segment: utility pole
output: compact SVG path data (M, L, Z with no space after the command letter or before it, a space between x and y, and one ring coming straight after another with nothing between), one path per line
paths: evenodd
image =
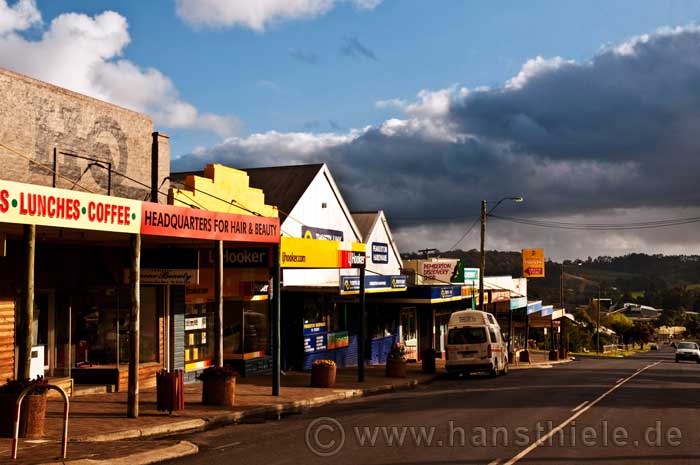
M481 227L480 250L480 256L479 293L479 307L481 311L484 311L484 284L485 262L485 243L486 221L486 207L487 203L486 200L482 200L481 205Z
M560 308L564 308L564 264L563 259L561 264L560 281Z

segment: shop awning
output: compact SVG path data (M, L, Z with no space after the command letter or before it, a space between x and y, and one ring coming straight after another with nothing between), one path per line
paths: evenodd
M510 302L510 309L513 310L523 308L528 306L527 297L511 297Z
M542 309L542 301L533 301L527 303L527 315L530 315L534 313L540 312Z

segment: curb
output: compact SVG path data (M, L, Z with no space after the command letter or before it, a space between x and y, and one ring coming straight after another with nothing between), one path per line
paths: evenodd
M197 454L199 450L198 446L188 441L180 441L177 444L149 451L129 455L122 457L107 459L86 459L68 460L41 464L44 465L147 465L173 459L187 456Z
M338 390L334 393L309 399L281 403L252 408L244 410L211 416L140 428L93 435L79 436L71 439L71 442L107 442L191 432L237 423L253 418L272 415L281 415L302 412L311 408L318 407L350 398L377 395L404 390L413 389L419 384L428 384L435 378L430 378L422 382L412 378L401 384L389 384L361 389L352 389ZM96 462L69 462L74 465L88 465ZM128 465L139 465L130 461L124 463Z

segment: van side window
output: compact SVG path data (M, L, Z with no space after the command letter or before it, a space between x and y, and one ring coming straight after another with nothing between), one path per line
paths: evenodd
M489 328L489 332L490 338L492 343L496 343L499 342L497 338L496 333L493 328Z
M495 319L494 318L491 314L488 314L487 317L490 323L495 325L496 323Z

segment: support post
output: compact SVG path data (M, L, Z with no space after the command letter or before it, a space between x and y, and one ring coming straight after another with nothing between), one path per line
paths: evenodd
M131 235L131 304L129 334L129 343L130 353L128 371L128 395L127 418L138 418L139 414L139 361L140 355L140 271L141 237L140 233Z
M597 315L596 336L596 354L600 354L600 337L601 303L601 294L600 283L598 286Z
M365 345L366 311L365 277L365 269L363 266L360 270L360 289L359 293L360 307L360 318L358 334L358 382L363 383L365 380Z
M223 252L223 240L218 240L215 246L216 250L215 257L216 257L214 286L215 290L215 315L214 328L215 364L220 367L224 366L223 344Z
M279 396L281 388L281 279L280 256L280 245L276 243L273 247L272 280L271 318L272 328L272 367L273 371L272 386L272 396Z
M25 270L20 313L19 318L19 332L18 336L19 348L19 356L17 372L17 379L26 379L30 377L31 354L33 342L32 328L34 300L34 278L36 235L36 225L23 225L23 238L25 249Z
M483 312L485 308L484 303L484 279L486 259L485 258L485 244L486 222L486 200L482 200L481 205L481 226L480 249L480 256L479 295L479 309Z
M556 344L556 336L555 332L554 319L550 317L551 318L550 325L550 333L551 331L550 341L551 345L549 353L549 360L558 360L558 354Z
M520 355L520 361L526 362L530 362L529 351L529 315L528 310L526 305L525 312L525 346L523 351Z
M513 309L509 310L508 333L508 342L507 346L508 352L508 357L509 363L514 362L514 353L512 350L513 328Z

